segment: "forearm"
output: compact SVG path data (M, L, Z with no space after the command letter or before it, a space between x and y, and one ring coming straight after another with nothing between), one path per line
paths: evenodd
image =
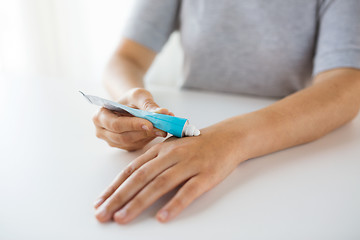
M117 101L124 93L133 88L144 88L143 78L145 73L135 64L124 57L119 55L114 55L111 59L106 68L104 75L103 82L106 88L111 95Z
M149 49L129 39L123 39L120 44L117 50L113 55L110 60L105 70L103 80L104 84L106 88L114 99L117 100L121 98L125 92L131 89L136 88L143 88L144 86L143 79L147 71L151 65L156 55L156 53Z
M285 98L265 108L255 112L229 119L227 125L231 124L233 129L238 129L233 132L245 140L239 141L238 148L246 152L246 158L252 158L290 147L309 142L319 138L340 126L348 122L356 116L360 107L360 76L359 71L355 70L355 75L351 72L338 70L332 72L326 73L317 80L318 82L310 87Z

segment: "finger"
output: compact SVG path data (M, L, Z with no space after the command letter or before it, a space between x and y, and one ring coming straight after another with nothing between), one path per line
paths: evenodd
M129 151L134 151L142 148L147 144L153 140L155 139L153 138L160 137L165 138L167 135L167 133L163 131L158 131L154 130L156 131L152 133L147 137L143 138L133 142L126 142L122 141L114 142L112 142L116 140L105 139L111 147L115 147L123 149ZM127 132L120 134L127 134L131 135L136 132ZM126 135L123 139L127 139Z
M153 111L161 107L154 101L153 97L150 92L146 91L139 91L133 94L132 98L132 102L134 102L134 105L138 107L139 109L147 111Z
M135 171L127 178L123 181L113 194L109 196L97 210L95 214L99 221L104 222L110 220L115 212L120 208L127 202L148 183L159 174L171 166L176 164L170 161L165 162L158 159L160 158L156 158L151 161L146 163L139 168Z
M153 125L148 121L144 119L135 117L125 117L127 116L120 117L115 114L109 110L104 108L101 108L101 109L97 115L93 118L93 120L96 126L102 127L110 131L117 133L121 133L123 132L141 130L150 131L153 129Z
M150 138L161 137L165 137L167 136L167 132L164 131L156 128L154 128L153 131L133 131L125 132L121 133L121 134L123 138L126 142L135 142L142 141L143 139Z
M209 189L207 182L208 182L208 179L199 175L192 178L184 184L176 194L156 215L157 219L161 222L166 222L174 218L179 214L189 205L197 198Z
M154 133L155 137L163 137L163 138L167 136L167 132L164 131L157 128L154 128L153 131L153 135Z
M109 146L114 147L120 148L123 149L127 148L129 146L122 144L120 144L113 139L114 138L109 138L109 133L115 134L101 127L96 126L96 137L100 138L107 142Z
M118 174L112 182L100 195L94 203L94 207L96 208L100 206L107 198L113 194L120 185L121 184L137 169L148 161L156 157L158 152L154 150L156 149L150 149L134 160L124 169Z
M95 125L96 135L97 138L104 139L105 137L104 138L104 133L105 129L99 126Z
M154 129L154 132L139 131L127 132L119 134L111 132L101 127L96 126L96 136L101 139L105 140L109 145L109 146L118 148L123 149L128 151L132 151L140 149L156 137L166 137L167 133L160 130Z
M184 171L184 165L178 164L168 169L159 175L146 186L129 202L120 210L115 213L113 217L115 221L121 224L124 224L129 222L138 216L141 212L147 208L162 196L173 189L193 176L194 176L195 172L193 171Z
M165 135L161 132L158 133L158 131L154 132L140 131L135 131L119 133L115 133L110 131L104 130L103 133L104 137L117 144L121 146L128 146L148 138L154 138L158 136L157 134L161 135L159 136L163 136Z
M119 146L120 148L129 147L137 145L141 145L143 142L147 143L152 140L156 137L166 137L168 133L158 130L154 132L138 131L126 132L118 134L104 129L105 130L98 130L100 133L100 137L108 142L114 143L111 145Z
M159 107L150 111L152 112L161 114L165 114L168 115L170 112L168 109Z
M168 109L159 107L159 106L154 100L152 94L148 91L144 89L138 89L132 93L130 101L135 103L134 105L140 109L148 111L150 111L162 114L169 114L170 113Z

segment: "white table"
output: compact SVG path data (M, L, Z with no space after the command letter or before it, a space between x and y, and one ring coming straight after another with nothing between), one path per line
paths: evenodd
M258 239L360 239L360 118L315 142L244 162L223 182L214 189L202 196L173 221L166 224L158 223L154 217L157 210L170 198L170 194L161 199L129 225L122 226L115 223L101 224L94 219L92 204L96 197L110 182L118 172L141 152L130 153L109 147L95 136L91 119L96 107L89 104L77 93L78 88L89 94L106 96L101 88L85 88L78 83L63 84L60 80L2 78L0 93L1 126L0 159L0 239L128 239ZM201 128L231 116L259 109L272 103L273 99L159 88L154 88L153 92L156 99L161 105L170 109L180 116L188 117L197 126Z

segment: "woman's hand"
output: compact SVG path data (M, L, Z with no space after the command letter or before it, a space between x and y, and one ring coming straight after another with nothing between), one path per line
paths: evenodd
M154 128L150 122L144 119L131 116L130 114L120 114L104 108L101 108L93 118L96 129L96 136L106 141L111 147L115 147L131 151L137 150L142 148L156 137L166 137L167 133L158 129ZM164 114L175 115L164 108L160 108L154 101L150 92L142 88L134 88L127 92L124 97L120 99L119 103L138 109Z
M226 123L220 123L201 131L201 135L197 137L171 138L162 143L155 145L142 155L129 164L115 179L111 185L101 195L95 203L96 213L96 218L101 222L105 222L113 219L117 222L123 224L130 222L144 210L162 196L179 185L183 185L176 194L157 214L157 219L163 223L175 217L194 200L202 194L215 186L233 171L240 162L246 160L245 154L237 148L234 148L234 143L239 144L241 140L233 141L233 136Z

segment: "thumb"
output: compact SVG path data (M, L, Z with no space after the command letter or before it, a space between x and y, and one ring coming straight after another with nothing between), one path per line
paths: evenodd
M141 109L143 110L152 112L157 113L169 115L171 115L168 109L159 107L159 105L152 99L146 99L142 104L143 107ZM172 114L173 116L173 113Z
M160 108L158 104L156 104L151 93L145 89L141 88L136 88L138 89L133 89L133 91L131 91L130 98L131 100L129 101L134 103L133 104L138 108L142 110L149 111L155 111Z
M143 100L139 106L140 108L141 109L146 111L157 112L161 109L157 103L155 103L155 102L152 98L148 98L148 99Z
M159 113L164 114L170 114L169 110L168 109L159 107L159 106L154 100L152 94L148 91L144 89L137 89L132 93L132 97L133 101L138 108L142 110Z

